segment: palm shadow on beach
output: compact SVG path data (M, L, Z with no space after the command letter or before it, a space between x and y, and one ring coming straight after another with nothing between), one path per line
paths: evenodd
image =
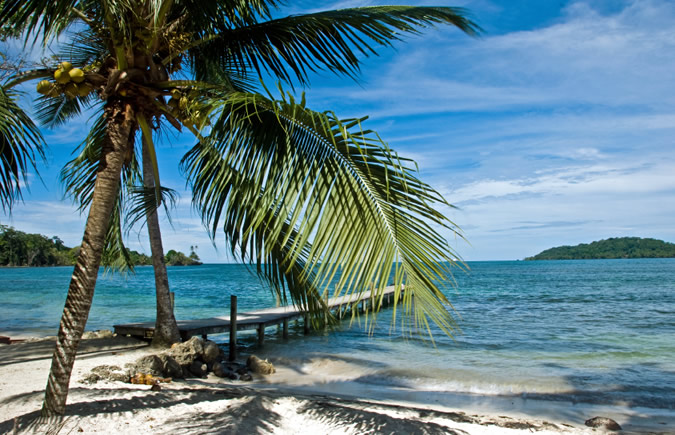
M346 433L398 433L440 435L465 435L464 431L451 429L424 419L395 417L383 412L372 411L378 407L374 404L323 396L305 395L280 391L259 391L249 388L232 387L216 388L211 387L179 388L164 389L159 392L127 388L107 389L73 388L70 392L79 400L68 405L66 414L63 418L41 419L39 410L0 423L0 433L24 432L37 433L68 433L78 430L78 423L83 417L94 416L111 419L111 423L122 418L145 419L150 427L155 427L158 433L189 434L272 433L282 429L282 416L273 409L280 400L290 399L294 402L300 401L301 405L294 411L333 429L344 429ZM217 412L203 412L197 408L194 412L180 413L161 422L145 412L155 409L165 409L178 405L196 405L226 400ZM44 392L34 392L12 397L7 400L28 400ZM475 422L463 414L452 414L457 421ZM417 415L421 417L431 417L433 413L421 409ZM401 407L380 405L382 409L393 409Z

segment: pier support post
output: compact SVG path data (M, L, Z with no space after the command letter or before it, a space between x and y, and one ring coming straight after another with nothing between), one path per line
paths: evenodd
M257 329L258 337L258 346L262 346L264 345L265 325L264 323L259 323Z
M288 339L288 319L286 318L284 319L283 320L283 339Z
M228 360L232 362L236 360L237 354L237 298L235 295L231 295L230 325L229 344L229 355Z
M310 325L309 316L310 315L306 314L304 316L304 331L305 335L309 334L310 330Z

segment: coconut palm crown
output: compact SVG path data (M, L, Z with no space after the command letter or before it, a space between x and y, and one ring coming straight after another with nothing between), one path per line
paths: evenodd
M458 230L436 207L450 205L439 193L418 178L414 162L400 157L375 133L364 126L365 119L344 119L329 111L315 111L283 89L306 85L314 72L321 70L356 78L362 60L408 33L436 24L450 24L473 36L478 30L461 8L389 6L338 10L276 18L280 1L270 0L5 0L0 9L0 26L20 26L38 42L48 44L56 37L66 40L53 63L17 76L10 86L33 79L40 94L36 104L40 121L54 128L86 110L97 110L98 117L75 159L62 172L66 188L88 214L82 246L68 292L47 387L43 415L63 414L75 353L87 319L102 256L123 253L122 221L148 217L172 195L160 182L155 143L169 129L192 132L197 141L180 163L193 192L193 202L213 237L222 229L232 253L255 268L279 297L323 318L323 295L330 283L330 293L337 295L373 288L380 293L392 280L399 294L405 282L404 309L418 328L427 329L431 320L449 334L455 326L438 283L450 278L453 254L439 230ZM270 77L279 84L264 86L260 80Z

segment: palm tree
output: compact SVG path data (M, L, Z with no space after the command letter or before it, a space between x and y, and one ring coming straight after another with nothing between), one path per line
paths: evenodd
M392 279L399 293L405 280L404 309L421 328L433 321L449 334L454 326L437 283L449 277L453 254L437 228L457 229L434 206L449 204L432 188L417 178L414 163L397 155L375 133L362 127L363 119L341 119L332 112L315 112L283 90L281 83L304 86L317 69L356 78L361 60L398 39L401 32L416 33L420 27L448 23L472 35L478 30L461 9L398 6L349 9L275 18L280 1L188 0L6 0L0 9L0 25L20 25L47 44L55 35L67 35L70 43L53 64L24 74L17 82L38 79L40 118L49 125L59 125L86 108L100 113L79 154L63 172L67 189L89 213L80 252L68 292L45 395L43 415L63 414L74 357L90 310L99 266L104 253L123 254L122 223L129 209L134 221L144 214L151 236L159 240L159 227L151 216L172 193L160 184L154 141L168 128L191 132L198 141L180 163L194 192L193 201L213 236L221 227L233 253L254 266L280 298L315 314L314 322L323 318L322 290L330 284L336 295L372 288L381 291ZM280 82L278 97L258 83L269 76ZM139 165L138 147L144 157Z

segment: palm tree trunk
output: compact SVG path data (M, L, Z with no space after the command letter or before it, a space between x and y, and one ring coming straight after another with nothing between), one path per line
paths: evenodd
M152 345L159 347L167 347L174 343L182 341L175 318L170 296L170 291L157 211L154 209L147 213L146 220L148 230L155 277L156 295L156 322ZM144 185L148 191L153 192L155 187L151 158L146 144L143 143L143 175Z
M110 219L118 194L121 170L129 147L133 145L133 137L135 129L134 113L130 105L109 105L105 109L108 121L106 136L103 146L103 153L98 170L91 204L81 247L71 280L60 325L48 380L42 411L43 416L63 415L65 408L71 374L78 346L86 324L93 298L95 286Z

